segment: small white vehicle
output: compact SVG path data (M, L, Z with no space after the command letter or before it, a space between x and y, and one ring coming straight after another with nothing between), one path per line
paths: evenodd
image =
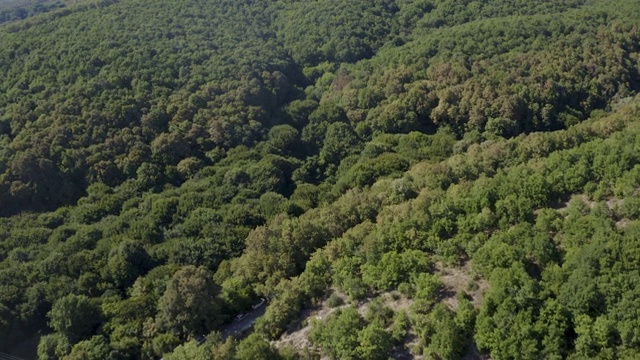
M266 303L266 299L265 298L261 298L259 302L253 305L252 304L252 309L254 310L259 308L265 304Z
M247 317L250 314L246 313L241 313L243 314L240 314L235 317L235 321L239 322L240 321Z

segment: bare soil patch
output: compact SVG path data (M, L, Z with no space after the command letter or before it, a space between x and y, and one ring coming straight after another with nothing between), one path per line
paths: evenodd
M439 273L439 277L446 287L443 302L448 305L454 312L458 306L458 302L455 295L459 292L464 291L472 298L473 305L477 308L482 304L484 292L489 288L488 282L484 279L476 277L472 274L470 263L468 262L461 267L446 266L441 263L436 264L437 273Z
M272 342L275 347L280 348L290 346L297 350L309 349L315 353L320 353L308 339L312 321L325 319L338 309L355 305L362 316L364 316L373 297L368 298L358 302L350 302L346 295L332 288L333 292L343 300L343 305L331 308L328 304L329 295L325 296L316 307L303 310L299 320L292 324L287 331L279 340ZM455 311L458 306L456 295L459 291L464 291L472 298L472 302L477 309L483 301L483 295L489 286L488 282L481 278L476 278L472 273L470 264L467 263L460 267L448 266L438 263L436 267L436 272L444 284L445 289L442 301ZM382 299L385 305L395 312L404 311L411 313L411 305L413 301L404 296L400 296L395 292L386 292L375 296ZM411 332L404 347L395 349L392 358L397 359L423 359L423 356L413 354L411 349L419 343L419 339ZM480 354L472 339L464 359L469 360L488 359Z
M271 343L276 347L279 348L290 346L298 350L315 347L311 343L308 338L311 327L311 323L313 319L322 320L338 309L348 306L347 296L337 291L333 290L337 295L341 297L343 301L343 305L332 308L328 306L328 296L325 296L317 307L306 309L302 312L300 319L290 326L286 333L278 340Z

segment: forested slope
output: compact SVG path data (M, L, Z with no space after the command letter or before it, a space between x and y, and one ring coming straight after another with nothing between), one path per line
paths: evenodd
M37 349L40 359L170 359L315 357L318 351L333 358L387 358L413 336L419 340L409 350L433 358L460 359L471 339L491 358L632 358L638 354L637 274L638 154L640 4L631 1L561 0L535 1L398 0L352 1L171 1L124 0L82 3L0 26L0 228L0 351L41 329L46 333ZM345 294L353 304L374 299L364 317L348 306L312 326L313 349L276 349L268 344L332 292ZM488 280L489 288L477 309L461 291L453 308L437 270L445 266L472 269L471 278ZM252 335L240 342L220 339L215 332L261 297L273 298ZM389 310L375 298L390 292L412 304L407 312ZM213 333L203 345L177 346L203 333Z
M75 4L83 0L68 1L50 0L2 0L0 3L0 23L15 21L19 21L30 17L64 8L69 4Z

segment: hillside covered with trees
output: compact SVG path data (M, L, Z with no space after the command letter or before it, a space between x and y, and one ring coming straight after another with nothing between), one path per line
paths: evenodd
M473 351L497 359L632 359L640 356L640 95L640 3L626 0L370 0L251 0L104 0L40 3L41 10L15 17L8 2L0 11L0 135L0 352L11 352L13 344L42 333L36 353L40 360L157 359L385 359L407 354L428 359L459 359ZM262 297L270 301L249 336L223 336L224 329ZM306 326L305 346L284 346L281 340ZM468 283L453 287L446 270L461 272ZM325 317L307 315L328 304L334 309Z

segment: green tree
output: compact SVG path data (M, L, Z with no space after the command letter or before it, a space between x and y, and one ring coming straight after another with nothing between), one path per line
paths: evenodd
M106 267L109 276L114 282L118 286L122 289L128 288L139 276L144 275L151 266L151 260L143 247L138 243L131 241L125 241L118 246L112 249L109 254L109 259Z
M388 334L380 325L368 325L358 333L358 338L359 344L357 350L360 359L384 360L388 359L393 345L390 334Z
M346 308L337 310L326 322L317 321L313 323L309 338L312 342L322 347L324 353L334 359L358 359L359 333L364 326L364 322L355 308L351 307ZM375 328L371 328L363 337L364 346L363 351L369 353L375 348L382 349L380 341L380 333Z
M82 341L73 346L70 354L64 359L71 360L101 360L106 359L109 357L111 350L107 340L102 336L95 336L87 340Z
M211 273L204 268L189 265L182 268L176 272L168 283L165 291L158 303L158 314L155 320L160 328L174 333L181 337L186 337L187 335L201 333L216 329L222 320L219 313L219 304L217 288L213 281Z
M329 125L324 138L323 145L320 151L320 162L326 164L338 164L343 159L361 149L361 141L350 126L344 123L339 122Z
M490 133L498 136L509 137L513 136L519 132L518 124L516 120L514 120L502 117L496 118L489 118L485 126L485 130Z
M538 286L536 282L530 278L521 266L515 265L509 269L496 269L491 273L492 286L481 309L477 319L475 339L480 349L489 350L493 356L504 358L531 358L540 356L539 342L540 340L534 326Z
M239 360L274 360L279 359L277 352L272 347L269 342L258 334L256 333L250 335L245 339L239 342L237 346L234 359Z
M71 345L68 339L63 335L59 333L55 333L42 336L38 344L37 352L39 360L57 360L62 358L66 355L71 351Z
M292 155L295 156L299 156L301 148L299 132L293 127L289 125L277 125L270 129L268 135L268 139L265 145L266 149L269 153L288 156Z
M83 295L75 295L71 294L61 298L55 302L51 310L48 314L50 320L49 325L56 331L68 338L71 343L75 343L81 340L89 338L93 334L97 327L101 322L101 313L98 306L90 299Z

